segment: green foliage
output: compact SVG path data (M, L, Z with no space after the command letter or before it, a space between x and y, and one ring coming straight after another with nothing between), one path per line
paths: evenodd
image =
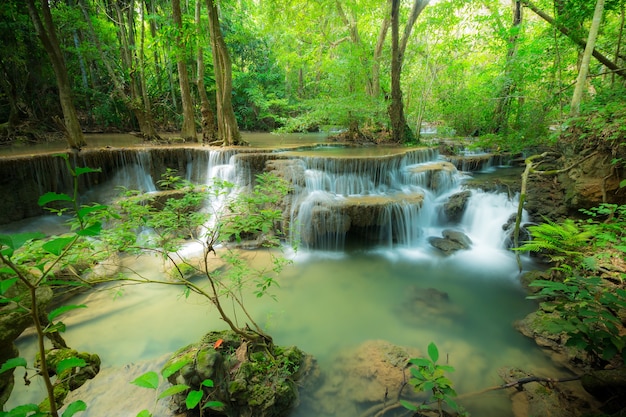
M85 237L94 237L99 234L102 226L98 220L93 220L93 216L108 209L103 205L79 206L78 183L79 177L97 171L89 168L71 166L68 155L59 155L65 160L66 166L74 180L74 193L70 195L52 192L47 193L40 197L39 202L40 206L56 205L47 209L59 215L71 212L72 218L71 232L61 236L47 236L41 233L25 233L10 235L0 235L0 260L1 270L0 300L2 304L15 305L17 309L8 311L26 311L32 318L39 341L39 353L41 368L36 375L41 375L48 390L47 406L49 411L41 411L39 406L29 405L19 406L5 414L10 416L45 415L58 416L51 375L65 373L69 370L87 365L83 359L72 357L65 358L57 364L55 371L49 371L43 339L49 336L53 341L58 340L67 327L57 318L68 311L86 307L82 305L69 305L58 307L47 314L47 322L42 322L42 314L37 294L39 287L71 284L71 281L55 279L55 275L60 271L75 264L90 244ZM22 358L14 358L2 365L1 371L5 372L20 366L26 367L26 360ZM68 417L86 409L84 402L79 401L69 405L62 416ZM61 377L54 384L63 383ZM78 280L77 285L83 284Z
M194 390L186 384L176 384L168 387L158 394L159 388L165 381L170 376L189 363L189 359L184 359L173 363L167 367L161 370L161 376L153 371L146 372L135 379L131 383L137 386L153 390L155 391L157 400L167 398L180 393L187 392L185 403L189 411L199 406L203 409L207 408L218 409L225 405L219 401L210 400L211 392L210 390L214 385L212 380L206 379L200 383L200 389ZM144 409L137 414L137 417L151 417L152 413L148 410Z
M411 377L408 382L418 392L431 392L434 400L437 404L437 409L441 417L442 409L444 403L459 413L463 413L462 408L452 399L457 396L454 389L452 381L444 375L448 372L454 372L454 368L450 366L437 364L439 357L439 352L437 346L431 342L428 346L428 358L414 358L409 361ZM401 400L401 404L406 408L413 411L427 410L432 408L426 403L417 406L405 400Z
M622 324L617 312L626 310L626 291L622 288L613 288L603 285L602 278L573 276L567 278L562 282L539 280L534 281L529 285L542 289L539 293L528 298L548 299L550 309L554 308L558 314L551 317L550 321L546 325L546 330L555 333L565 332L568 336L566 344L585 351L591 356L594 364L601 366L602 360L607 361L619 354L624 355L626 343L626 335L621 334ZM624 359L626 364L626 355Z
M568 334L567 345L583 350L588 353L593 363L598 366L620 354L626 359L626 335L622 334L623 326L618 312L626 310L626 291L623 287L624 273L613 274L608 276L617 284L599 276L614 259L623 259L626 252L626 207L613 204L603 204L599 207L581 211L589 218L579 221L567 220L560 223L548 222L541 225L528 227L532 235L532 240L524 244L519 250L541 251L548 255L551 260L556 263L551 269L557 273L553 280L537 280L529 284L541 290L530 298L544 299L543 310L558 312L548 315L543 325L547 332Z

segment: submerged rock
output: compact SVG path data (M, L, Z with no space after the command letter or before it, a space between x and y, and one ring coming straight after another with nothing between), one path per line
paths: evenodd
M345 350L338 353L329 369L329 373L324 375L324 383L315 391L310 391L308 395L303 397L303 405L313 413L317 415L334 415L338 416L361 415L358 411L366 409L373 405L391 404L395 399L402 388L403 399L415 399L416 395L409 386L404 383L409 373L405 374L405 367L410 359L422 356L417 349L398 346L384 340L370 340L354 348Z

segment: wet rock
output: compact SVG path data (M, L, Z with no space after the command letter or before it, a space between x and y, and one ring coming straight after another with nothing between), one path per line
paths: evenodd
M382 404L393 401L402 387L402 397L411 400L416 398L416 394L405 383L404 369L411 358L422 356L418 350L399 346L380 340L372 340L364 343L354 348L339 352L334 360L329 372L324 377L324 382L317 391L309 392L307 396L303 396L303 405L312 410L318 415L359 415L355 410L367 408L373 404ZM334 401L328 401L327 398L334 398Z
M611 415L623 415L626 410L626 398L624 394L626 391L626 369L622 368L618 369L594 370L582 376L581 381L583 388L599 400L603 402L601 409L604 413Z
M299 400L298 385L303 383L308 375L314 375L315 361L296 347L281 347L243 342L239 336L229 331L207 333L200 341L177 351L164 366L166 367L184 360L186 364L167 379L172 384L187 384L194 390L204 390L207 399L221 402L225 405L212 411L217 415L232 415L270 417L287 416ZM178 394L173 397L174 408L179 412L186 410L185 401L186 395ZM213 381L213 387L208 389L201 384L207 379Z
M513 213L502 227L505 232L506 238L505 242L505 246L508 250L515 246L514 238L515 226L517 217L517 213ZM520 225L518 237L518 244L520 245L526 242L531 240L531 236L530 232L527 227L532 224L526 223Z
M513 385L509 390L515 417L538 416L563 417L576 417L588 415L594 415L596 404L590 396L581 395L578 381L560 383L532 382ZM505 383L511 383L532 377L532 375L522 370L515 368L502 368L498 373Z
M447 202L445 202L443 208L444 213L449 221L453 223L459 223L461 220L466 209L468 201L471 196L471 191L466 190L461 192L454 194L448 198Z
M431 245L443 252L446 256L461 250L469 249L472 245L471 239L462 232L448 229L447 229L442 232L443 237L429 237L428 240Z
M53 387L55 400L59 406L64 404L66 398L69 392L75 390L83 385L90 379L94 378L98 373L100 369L101 361L98 355L86 353L80 353L75 350L66 348L60 349L52 349L46 352L46 362L51 375L56 377ZM64 369L58 374L59 366L63 361L75 359L84 361L84 366L74 366ZM49 402L47 397L40 405L41 410L49 410ZM36 368L39 366L40 358L38 357L35 363Z

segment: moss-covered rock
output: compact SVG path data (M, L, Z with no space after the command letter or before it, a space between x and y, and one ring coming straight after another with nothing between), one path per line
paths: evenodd
M224 406L213 408L212 413L216 415L274 417L286 416L297 405L299 396L298 385L308 374L314 365L310 357L296 347L278 347L262 343L254 345L241 340L239 336L229 331L207 333L199 342L186 346L175 353L165 365L165 369L183 360L186 364L169 377L168 381L173 384L186 384L193 390L203 389L204 394L203 401L220 401ZM173 407L180 412L186 410L185 400L188 393L184 392L173 397ZM206 380L212 380L213 386L209 387L201 385Z

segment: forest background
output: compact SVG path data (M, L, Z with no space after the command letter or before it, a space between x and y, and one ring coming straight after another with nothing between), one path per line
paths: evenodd
M582 85L582 112L623 107L626 100L623 37L625 0L480 0L349 1L227 0L219 2L183 0L3 0L0 10L0 71L0 136L3 142L41 140L45 132L62 131L70 138L75 134L67 115L68 99L75 110L76 120L83 132L136 131L147 139L158 138L158 131L180 131L183 139L239 144L238 131L312 131L347 128L352 138L373 132L376 139L415 143L423 127L436 127L440 135L479 136L510 149L526 149L550 137L549 132L578 110L572 99L576 84ZM602 3L603 13L596 40L588 36L595 12ZM595 47L592 58L586 64L583 51L588 43ZM82 138L80 133L69 144L79 148ZM583 69L589 73L577 83Z

